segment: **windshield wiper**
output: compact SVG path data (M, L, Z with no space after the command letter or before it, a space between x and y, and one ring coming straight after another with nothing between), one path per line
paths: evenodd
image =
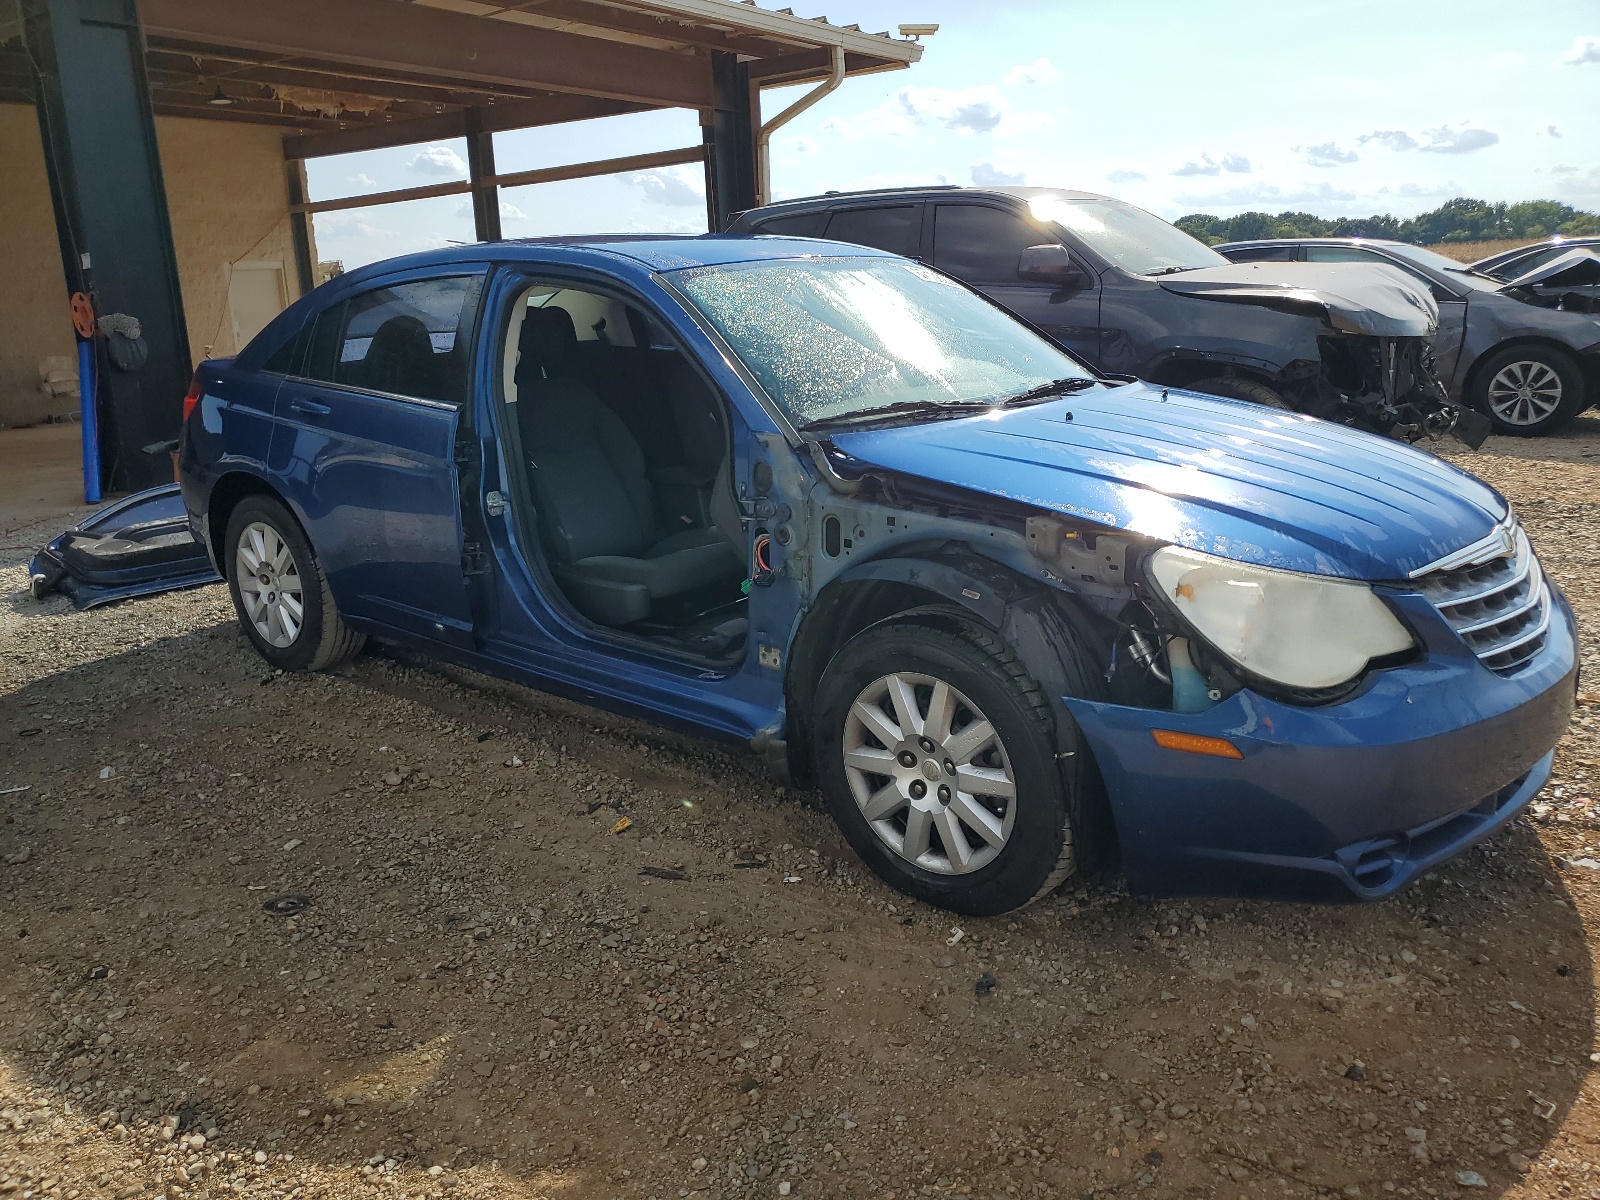
M1042 399L1082 391L1101 382L1093 377L1067 377L1057 379L996 401L994 407L1006 408L1018 406Z
M1155 269L1142 273L1146 277L1150 277L1161 276L1196 269L1190 266L1178 265L1174 265Z
M807 432L901 416L911 415L936 419L969 415L990 410L994 405L986 401L949 401L945 402L915 400L896 402L885 406L840 414L807 422L797 427L802 431Z

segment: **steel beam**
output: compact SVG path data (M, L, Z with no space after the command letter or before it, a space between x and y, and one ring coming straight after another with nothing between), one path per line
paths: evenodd
M67 322L67 292L89 291L98 314L125 313L141 321L148 357L137 370L111 368L98 338L103 482L118 490L140 489L171 479L171 460L161 446L177 436L182 402L191 372L191 361L143 51L134 0L23 0L24 37L38 73L36 105L61 245L66 286L60 300L61 321Z
M469 175L473 208L475 235L479 242L502 240L502 233L499 195L495 180L495 164L492 132L483 129L481 119L482 109L470 108L465 111Z
M732 53L714 52L711 57L714 104L703 125L705 159L708 229L720 233L736 213L756 205L759 186L756 138L760 128L759 86L751 77L751 64L742 62Z
M432 116L287 137L283 145L286 158L306 159L466 136L466 117L462 110ZM535 100L513 101L480 107L481 129L486 132L502 132L646 110L655 106L580 96L558 95Z
M344 61L360 66L420 71L438 79L524 86L667 106L701 107L710 102L710 82L704 58L479 17L390 0L275 0L270 5L251 0L142 0L142 17L150 35L204 44Z

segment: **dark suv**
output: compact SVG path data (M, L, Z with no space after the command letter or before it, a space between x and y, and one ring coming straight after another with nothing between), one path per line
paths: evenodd
M1299 411L1411 440L1452 430L1474 446L1488 433L1486 420L1451 403L1433 374L1430 342L1439 314L1427 292L1393 270L1275 263L1237 265L1162 219L1125 202L1091 193L1027 187L933 188L837 193L774 204L737 215L727 232L812 237L857 243L919 259L967 283L1102 371Z

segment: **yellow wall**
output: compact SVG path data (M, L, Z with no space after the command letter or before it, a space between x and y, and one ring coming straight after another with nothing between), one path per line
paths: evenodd
M281 262L289 299L298 296L280 131L271 127L177 118L157 118L157 129L191 348L195 360L236 352L228 300L229 275L235 262L250 261ZM0 292L0 426L27 423L76 411L74 398L50 399L37 394L37 363L43 356L75 353L50 199L34 109L0 103L0 220L0 260L8 277Z

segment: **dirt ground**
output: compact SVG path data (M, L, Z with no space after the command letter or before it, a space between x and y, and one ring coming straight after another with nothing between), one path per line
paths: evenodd
M1114 880L1089 882L1010 919L960 921L892 894L857 863L811 796L781 792L739 757L531 692L373 654L340 675L274 676L238 634L220 586L83 613L26 598L23 556L52 528L9 530L0 554L0 1197L544 1197L554 1200L750 1197L1418 1196L1600 1196L1593 945L1600 936L1600 819L1594 787L1600 707L1581 707L1530 818L1386 904L1344 908L1136 899ZM1555 440L1505 440L1459 458L1510 495L1584 623L1586 669L1600 673L1600 414ZM284 894L311 898L297 915L265 911Z

